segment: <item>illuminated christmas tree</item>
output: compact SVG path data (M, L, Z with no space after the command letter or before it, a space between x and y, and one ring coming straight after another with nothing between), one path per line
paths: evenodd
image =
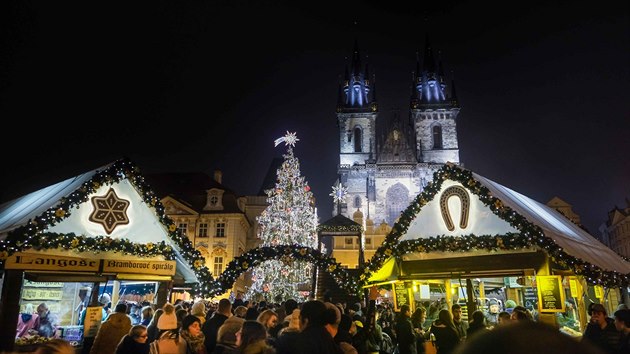
M293 154L293 148L298 140L296 134L287 132L285 136L275 140L275 147L284 142L287 147L287 153L283 155L284 160L277 172L275 188L266 191L268 206L257 219L260 226L258 235L262 242L261 247L269 246L288 245L295 247L306 246L312 248L317 248L317 218L313 195L308 184L301 175L299 161ZM252 279L253 283L248 292L248 296L255 299L262 295L267 301L278 302L291 298L301 301L306 293L299 289L309 287L312 280L313 268L311 264L288 256L278 260L268 260L253 269Z

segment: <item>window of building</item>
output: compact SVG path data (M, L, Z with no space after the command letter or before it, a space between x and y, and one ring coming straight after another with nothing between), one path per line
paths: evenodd
M399 218L402 212L409 204L409 190L403 185L398 183L393 186L389 188L386 194L386 221L389 225L393 226L398 218Z
M215 256L214 259L213 271L213 275L216 277L220 275L223 271L223 257L221 256Z
M371 238L367 237L365 239L365 245L371 245Z
M435 125L432 130L433 136L433 149L441 149L443 148L442 135L442 131L441 126L437 125Z
M348 245L353 245L353 238L345 238L345 244Z
M200 223L199 226L199 231L198 236L201 237L208 237L208 224L206 223Z
M179 235L184 236L188 235L187 234L187 223L179 223L177 231L178 231Z
M225 237L225 228L226 226L224 222L218 222L216 225L216 237Z
M361 208L361 197L357 196L356 196L354 200L354 207L357 208Z
M207 191L206 204L204 207L204 210L223 210L222 198L225 191L217 188L213 188Z
M358 127L357 126L354 130L354 151L357 152L362 152L362 133L360 128Z

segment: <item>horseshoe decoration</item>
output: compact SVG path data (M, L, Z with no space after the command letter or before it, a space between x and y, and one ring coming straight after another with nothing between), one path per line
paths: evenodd
M458 197L461 203L460 228L465 229L468 223L470 203L470 199L468 193L463 187L459 186L451 186L445 190L442 194L440 198L440 208L442 216L446 226L449 231L453 231L455 227L452 220L448 206L448 199L453 196Z

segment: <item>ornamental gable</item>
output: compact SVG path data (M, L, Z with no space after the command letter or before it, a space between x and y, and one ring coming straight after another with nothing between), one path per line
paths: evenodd
M517 233L518 231L507 222L496 215L482 203L478 196L468 190L465 186L458 182L445 179L440 190L431 201L426 203L411 223L407 231L399 240L407 240L432 237L443 235L447 236L486 235Z

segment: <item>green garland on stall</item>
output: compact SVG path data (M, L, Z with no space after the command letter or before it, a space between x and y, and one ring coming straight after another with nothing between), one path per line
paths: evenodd
M161 255L170 260L174 259L174 251L164 243L135 244L126 239L113 239L109 237L98 236L93 238L71 234L44 233L48 227L53 226L70 216L72 208L88 201L90 195L103 185L112 185L126 178L130 181L148 206L153 207L160 222L167 227L168 236L172 239L179 248L184 258L190 265L199 279L193 290L199 296L207 296L211 293L202 291L208 288L207 284L213 284L214 280L209 270L205 265L205 260L199 251L194 248L192 242L178 233L176 224L167 216L158 196L153 192L139 172L139 168L128 159L124 158L115 162L109 167L101 171L97 171L93 177L68 196L61 199L58 204L50 208L24 225L9 232L6 240L0 241L0 268L4 268L4 260L14 253L27 250L31 248L40 249L52 249L60 247L65 249L83 252L89 251L94 252L106 251L119 252L144 257Z
M567 269L571 269L575 274L584 276L587 282L594 285L602 285L608 287L627 286L630 282L630 274L625 274L615 271L608 271L568 254L550 238L546 236L541 228L533 224L492 195L489 189L476 180L471 171L460 168L452 164L448 164L435 172L433 179L402 214L388 235L364 268L359 280L360 285L366 285L371 275L380 269L386 260L393 255L399 257L406 253L413 252L446 251L466 251L472 249L515 249L529 247L536 247L546 252L555 263ZM397 243L400 237L406 233L411 223L422 207L432 200L441 189L442 183L448 179L458 181L476 195L495 214L515 228L520 233L501 236L476 236L472 235L454 238L445 236Z
M233 259L227 266L224 272L217 278L216 282L215 295L221 294L232 288L233 284L240 275L250 269L260 265L265 261L275 259L291 264L296 260L303 261L313 264L332 275L337 284L351 296L361 296L360 288L356 279L352 278L335 258L331 258L315 249L296 244L292 245L283 245L255 248L240 256Z
M317 227L317 231L320 232L354 232L361 233L363 230L362 226L357 224L358 225L320 225Z
M108 236L103 236L89 237L82 235L77 236L73 233L64 234L60 233L43 232L38 234L30 240L28 245L22 246L38 250L54 249L58 248L80 252L90 252L97 253L110 251L127 255L133 255L145 257L163 256L167 260L175 260L175 253L170 245L163 241L156 243L145 243L147 244L134 243L127 239L115 239Z

